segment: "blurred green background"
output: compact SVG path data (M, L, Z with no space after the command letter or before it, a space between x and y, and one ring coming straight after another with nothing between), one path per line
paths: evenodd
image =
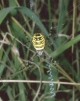
M80 83L79 85L80 79L80 34L79 36L80 30L80 0L0 0L0 79L3 80L23 80L27 81L26 83L22 82L21 83L17 82L12 83L8 82L1 82L0 85L0 98L4 101L79 101L80 99ZM41 33L44 35L46 44L45 45L44 51L42 56L38 56L38 54L36 54L36 51L33 46L32 42L32 38L34 34L35 33ZM51 79L53 79L54 87L54 91L52 91L56 94L51 100L51 96L49 92L50 88L49 83L47 83L47 81L51 82ZM52 77L53 78L49 79L50 75L47 71L49 70L49 65L51 68ZM30 83L26 80L35 80L31 83ZM36 83L35 81L40 81L40 83Z

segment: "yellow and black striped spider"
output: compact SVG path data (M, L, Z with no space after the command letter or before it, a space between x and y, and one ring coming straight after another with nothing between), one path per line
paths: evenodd
M45 40L44 36L40 33L35 33L33 36L32 41L33 45L36 50L38 54L38 55L42 55L44 47L45 47Z

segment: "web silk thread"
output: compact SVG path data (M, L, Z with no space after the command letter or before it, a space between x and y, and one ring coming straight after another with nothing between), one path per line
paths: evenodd
M53 98L55 96L54 87L54 83L52 83L53 79L52 74L52 70L49 64L48 68L49 66L49 70L47 72L49 76L48 78L50 81L49 85L50 87L50 93L48 93L52 95L49 97Z

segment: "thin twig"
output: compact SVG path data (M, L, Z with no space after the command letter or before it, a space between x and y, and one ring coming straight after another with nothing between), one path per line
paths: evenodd
M33 80L0 80L0 82L4 83L2 82L11 83L40 83L41 82L45 84L48 83L60 84L67 85L73 85L80 86L80 83L76 83L66 82L57 82L53 81L55 82L47 81L43 81L35 80L37 81Z
M78 1L74 0L73 1L73 18L72 31L72 40L74 38L75 34L76 30L75 32L76 24L76 11L78 11L74 8L76 7L76 2ZM72 45L72 54L74 50L74 45Z

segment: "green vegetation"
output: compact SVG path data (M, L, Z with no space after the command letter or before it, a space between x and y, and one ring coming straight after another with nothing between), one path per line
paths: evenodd
M80 28L80 0L1 0L0 3L0 101L12 101L79 101L80 99L80 46L80 34L79 36ZM32 42L32 38L34 34L35 33L41 33L44 35L45 39L45 47L43 51L43 55L42 56L38 56L36 51L33 46ZM54 89L52 94L50 94L50 89L54 88L52 89ZM52 85L53 84L52 88L50 85ZM55 96L52 95L55 93ZM2 81L5 80L7 81ZM13 81L8 81L11 80ZM52 98L50 97L53 96Z

